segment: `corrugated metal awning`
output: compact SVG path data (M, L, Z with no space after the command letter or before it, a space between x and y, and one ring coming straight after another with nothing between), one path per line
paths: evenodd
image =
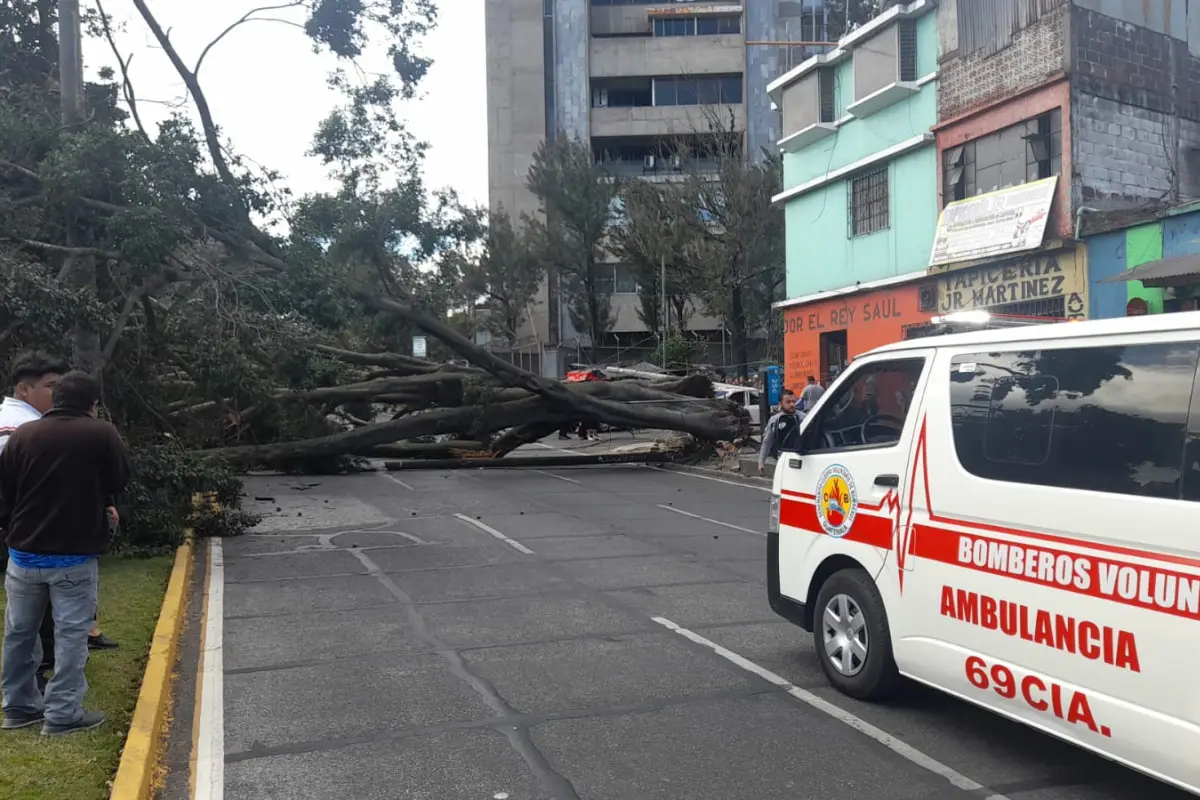
M1195 277L1200 281L1200 254L1192 254L1148 262L1099 282L1103 284L1127 282L1137 280L1145 282L1155 282L1190 277Z

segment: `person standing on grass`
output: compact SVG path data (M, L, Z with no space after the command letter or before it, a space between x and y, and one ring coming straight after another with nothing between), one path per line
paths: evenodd
M116 522L115 497L128 485L131 470L127 451L114 425L96 418L100 396L99 382L85 372L74 371L62 376L54 390L53 408L40 419L23 425L9 439L0 457L0 525L7 530L9 559L5 580L7 599L0 684L3 697L3 729L12 730L42 723L42 735L61 735L99 727L107 718L102 711L84 711L89 630L97 610L98 558L110 545L110 524ZM55 627L55 671L42 697L36 686L38 628L49 604Z
M12 396L5 397L0 407L0 451L1 453L10 434L23 424L39 419L52 407L53 391L61 376L70 369L64 360L39 352L26 350L14 359L11 370L14 386ZM42 663L38 675L39 685L44 686L46 679L44 674L53 670L53 621L48 609L42 628ZM89 649L116 649L119 645L100 631L97 620L93 620L88 639ZM8 559L3 530L0 530L0 574L6 567Z
M12 364L13 393L0 404L0 452L2 452L9 437L21 425L41 418L52 406L53 390L62 375L68 371L68 366L62 360L37 352L24 352L17 356ZM43 690L48 679L45 675L53 670L53 654L54 644L52 616L48 610L43 619L40 630L41 655L37 677L39 688ZM3 530L0 530L0 573L7 569L8 555Z

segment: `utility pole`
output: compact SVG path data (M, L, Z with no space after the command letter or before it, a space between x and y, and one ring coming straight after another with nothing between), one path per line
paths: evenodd
M62 128L64 137L74 135L85 121L85 113L79 0L58 0L59 47L59 78ZM73 367L97 374L101 368L99 335L87 321L80 319L74 324L73 347ZM72 251L65 256L61 274L74 289L90 291L94 295L96 288L95 256ZM83 247L77 219L79 209L77 204L69 203L65 222L67 246L73 248Z
M70 128L82 122L84 117L80 11L78 0L58 0L59 36L61 119L64 128Z
M662 366L665 372L667 368L667 342L669 319L668 314L666 297L665 258L665 254L660 256L660 304L662 311L662 342L663 346L662 355Z

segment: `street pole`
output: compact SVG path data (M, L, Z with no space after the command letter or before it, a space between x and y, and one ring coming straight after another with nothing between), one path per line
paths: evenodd
M84 113L82 98L82 66L79 0L59 0L58 9L59 18L60 86L61 121L64 128L69 128L83 121Z
M665 288L665 254L660 257L660 302L662 310L662 325L663 335L662 366L665 372L667 368L667 340L669 319L668 318L667 306Z
M61 121L64 133L68 136L76 132L85 121L85 109L83 91L83 67L81 47L81 29L79 0L58 0L60 72L59 78ZM76 320L73 332L73 367L93 373L99 379L101 355L98 332L86 321ZM93 256L74 250L64 257L63 273L71 287L94 294L96 290L96 270ZM77 220L78 207L73 203L68 203L65 224L66 241L69 248L82 248L85 244Z

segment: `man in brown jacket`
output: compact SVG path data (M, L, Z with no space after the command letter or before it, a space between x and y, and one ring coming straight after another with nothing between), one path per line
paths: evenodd
M85 712L82 705L88 689L84 673L88 655L88 634L97 606L98 556L109 548L110 507L131 478L127 450L114 426L95 417L101 392L95 379L83 372L69 372L61 378L55 390L53 407L42 419L24 424L12 435L0 456L0 527L7 529L9 558L5 581L7 596L0 688L3 694L3 729L10 730L43 723L43 735L58 735L94 728L105 722L104 712ZM52 609L55 632L55 672L42 697L37 690L35 651L39 626L48 604Z

